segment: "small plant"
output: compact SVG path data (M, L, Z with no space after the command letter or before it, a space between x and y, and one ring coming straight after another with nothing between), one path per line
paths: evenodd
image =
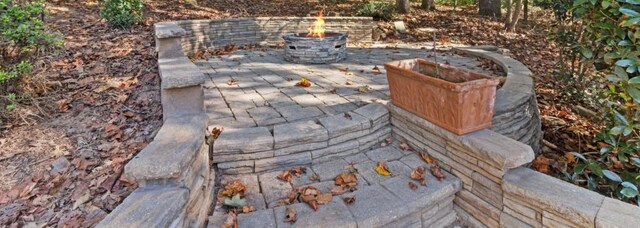
M377 19L388 20L392 20L395 9L395 5L393 3L381 1L369 1L362 3L356 4L354 7L355 15L360 16L369 16Z
M128 27L139 22L143 19L143 0L107 0L103 2L100 14L103 18L105 18L110 25L117 27Z
M11 59L20 59L24 54L52 47L57 47L62 46L62 35L59 33L54 33L46 31L45 24L42 20L45 13L44 4L40 1L36 1L24 3L15 3L15 1L5 0L0 0L0 57L6 62L15 62Z

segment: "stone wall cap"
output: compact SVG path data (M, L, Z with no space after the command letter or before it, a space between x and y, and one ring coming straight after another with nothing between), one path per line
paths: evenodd
M388 106L390 112L395 113L402 117L407 119L422 128L425 128L434 133L450 141L458 143L467 148L471 152L485 159L485 161L495 166L504 170L515 168L530 162L534 159L534 154L531 147L515 140L487 129L478 131L460 136L446 130L426 120L421 118L390 103L386 106Z
M563 215L568 220L573 221L581 226L587 227L593 227L596 216L605 197L597 193L544 174L535 171L524 167L510 170L505 174L502 188L503 192L534 202L544 210Z
M612 227L621 228L625 227L629 227L633 224L640 225L640 207L618 200L606 197L597 215L596 220L596 228Z
M161 85L162 89L182 88L191 86L202 85L205 81L205 76L195 64L190 60L186 57L177 57L179 58L159 59L158 61L159 69L159 73L162 81Z
M154 26L155 34L156 38L160 39L167 38L177 38L185 36L187 34L186 30L185 30L174 23L155 23Z
M191 160L197 157L196 155L204 145L205 132L204 128L205 122L205 118L204 114L194 114L180 117L171 117L166 120L152 142L146 147L125 166L125 174L134 178L139 181L147 181L175 179L179 178L182 171L189 165Z
M186 188L170 187L156 187L158 186L147 189L143 188L138 188L132 193L118 206L101 221L96 227L104 228L109 227L167 227L171 226L175 219L183 212L187 202L189 192Z

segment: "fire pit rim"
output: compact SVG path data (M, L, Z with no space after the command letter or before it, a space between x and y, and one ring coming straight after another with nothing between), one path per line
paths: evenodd
M348 33L338 32L325 32L323 37L321 37L307 36L308 32L291 32L284 35L283 34L283 39L288 40L319 40L323 39L330 40L340 40L348 38Z

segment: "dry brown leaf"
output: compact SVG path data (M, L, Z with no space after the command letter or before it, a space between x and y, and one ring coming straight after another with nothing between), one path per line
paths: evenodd
M312 186L307 186L300 189L300 195L299 197L301 201L306 203L313 209L317 211L319 209L318 204L318 197L321 193L319 190Z
M256 209L255 207L250 205L245 205L247 206L243 206L242 211L242 213L249 213L257 210Z
M333 194L331 193L324 193L317 196L317 200L318 204L322 204L320 205L326 204L332 201L333 197Z
M414 183L412 182L408 182L408 186L409 184L410 189L415 190L419 187Z
M430 169L431 174L435 177L440 181L444 179L445 177L440 168L437 164L436 162L433 163Z
M331 192L334 195L340 195L346 193L348 191L348 187L339 185L336 185L332 187Z
M292 176L290 171L288 170L284 170L286 171L283 171L276 177L280 180L287 182L291 182L293 177Z
M239 84L237 80L233 79L229 79L231 80L228 80L227 84L230 86L237 85Z
M347 80L346 83L346 85L351 85L354 83L350 80Z
M533 168L540 172L544 173L548 173L549 172L550 164L550 160L543 155L539 155L532 163Z
M235 195L238 194L243 197L246 191L247 187L245 184L244 184L239 180L234 180L225 184L222 189L219 193L217 198L218 202L222 202L222 199L226 197L231 198Z
M221 228L238 228L237 220L237 216L235 212L231 211L230 211L227 216L227 217L224 222L221 226Z
M403 143L400 143L399 148L400 146L400 149L404 151L411 150L410 146L406 143L405 142L401 142Z
M354 187L357 185L357 177L354 173L350 172L346 172L339 174L335 179L335 185L341 186L345 186Z
M388 145L389 145L393 142L393 138L394 137L390 136L385 139L385 140Z
M412 170L412 171L410 175L411 178L418 181L423 185L426 186L426 178L425 176L426 172L424 168L420 166L419 166Z
M347 112L345 112L344 115L345 118L351 120L353 119L351 115Z
M365 93L369 92L370 88L368 85L365 85L358 87L357 90L359 93Z
M430 155L425 152L420 152L420 155L423 160L428 164L429 164L433 163L433 161Z
M56 103L59 111L63 112L68 110L70 108L69 103L70 102L66 99L62 99L56 102Z
M565 152L564 156L566 159L568 164L572 164L573 163L576 161L576 157L572 154L574 153L569 152Z
M390 176L391 174L391 173L386 166L385 162L381 161L379 161L376 166L375 170L379 175L386 176Z
M309 177L309 180L317 182L321 181L320 180L320 178L318 174L315 173Z
M221 128L215 127L211 130L211 132L213 139L217 139L222 132L223 132L224 128L220 127Z
M296 86L309 87L312 85L310 81L307 79L303 77L301 77L300 81L296 83Z
M287 207L285 211L285 222L287 222L291 224L295 223L297 220L297 214L295 209L290 207Z
M291 173L297 177L298 177L303 174L305 174L307 170L306 167L302 166L297 166L299 167L296 167L290 170Z
M354 196L352 197L347 197L343 198L343 201L348 205L355 203L356 197Z

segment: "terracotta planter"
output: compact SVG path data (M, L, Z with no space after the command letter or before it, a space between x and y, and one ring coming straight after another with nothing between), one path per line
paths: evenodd
M410 59L385 63L387 75L393 104L427 120L443 128L460 135L490 127L494 111L494 106L496 87L499 83L499 79L487 75L449 66L438 65L439 77L437 77L435 63L422 59Z

